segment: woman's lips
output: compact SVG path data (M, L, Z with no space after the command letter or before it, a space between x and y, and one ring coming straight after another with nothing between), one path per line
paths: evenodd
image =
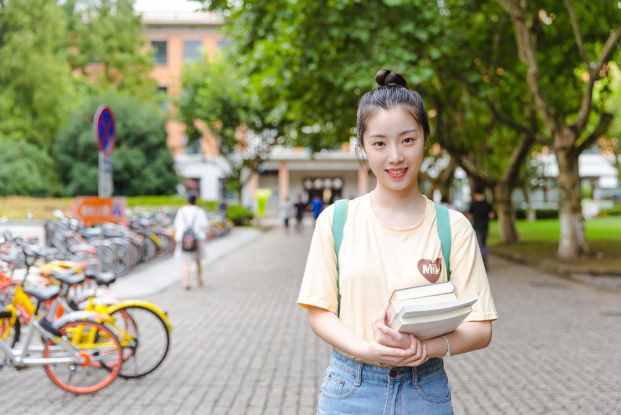
M405 175L408 169L409 168L401 168L397 169L387 169L385 170L390 177L394 180L399 180L406 176Z

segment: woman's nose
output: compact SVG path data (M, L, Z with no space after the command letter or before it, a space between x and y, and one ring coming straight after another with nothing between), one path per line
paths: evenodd
M402 161L403 159L403 155L401 150L399 146L397 145L393 145L389 146L389 160L387 160L391 163L398 163Z

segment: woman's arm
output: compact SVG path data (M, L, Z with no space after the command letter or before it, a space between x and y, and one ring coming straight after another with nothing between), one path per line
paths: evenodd
M473 322L464 322L453 332L445 336L450 345L451 355L460 354L484 348L488 346L492 337L491 321ZM447 351L447 345L442 336L422 341L424 355L422 359L418 356L407 356L401 363L402 366L417 366L425 362L428 358L435 357L443 357ZM405 348L410 341L408 334L401 333L387 326L383 320L379 319L374 324L374 329L376 340L379 344L395 347Z
M423 349L418 341L412 341L409 348L404 349L385 346L375 342L368 342L356 336L345 326L341 322L334 313L326 310L314 307L308 307L308 316L311 327L316 334L326 342L344 353L362 361L375 365L398 366L401 361L406 358L420 357L423 353Z
M463 323L453 332L445 336L450 344L450 348L451 356L485 348L490 344L492 336L492 321L473 321ZM423 341L426 346L429 357L443 357L447 351L447 345L445 340L441 336L435 338Z

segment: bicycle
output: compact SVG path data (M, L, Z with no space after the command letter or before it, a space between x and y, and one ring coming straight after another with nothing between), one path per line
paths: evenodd
M8 364L18 369L42 365L48 377L56 385L63 390L77 395L94 393L110 385L118 377L122 364L122 351L120 341L110 328L100 322L106 318L91 312L77 312L67 313L61 318L52 322L45 317L39 318L40 307L43 302L51 299L59 294L59 287L34 288L24 288L21 283L9 282L14 288L11 304L5 305L0 311L0 350L4 351L5 359L1 367ZM18 347L21 325L25 323L30 328L22 347ZM43 344L39 346L33 344L34 334L38 333ZM7 288L7 275L2 273L3 288ZM29 295L37 300L36 305L31 302ZM9 339L11 344L6 344Z
M59 282L61 287L61 294L55 304L49 304L50 312L55 315L62 315L63 309L81 310L109 316L105 323L118 335L123 351L123 366L119 374L120 377L128 379L141 378L155 371L163 362L169 353L172 324L166 312L154 304L143 300L130 300L118 301L110 297L104 298L97 295L97 287L108 286L114 283L116 279L112 274L85 274L79 264L59 261L54 261L43 266L41 272L43 276ZM92 289L86 288L79 292L76 287L85 285L85 280L91 280L96 286Z

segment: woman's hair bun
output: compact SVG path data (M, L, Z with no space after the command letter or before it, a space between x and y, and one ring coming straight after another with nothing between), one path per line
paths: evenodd
M403 76L398 73L392 71L387 69L381 69L376 73L375 80L379 86L398 86L407 87L407 83Z

